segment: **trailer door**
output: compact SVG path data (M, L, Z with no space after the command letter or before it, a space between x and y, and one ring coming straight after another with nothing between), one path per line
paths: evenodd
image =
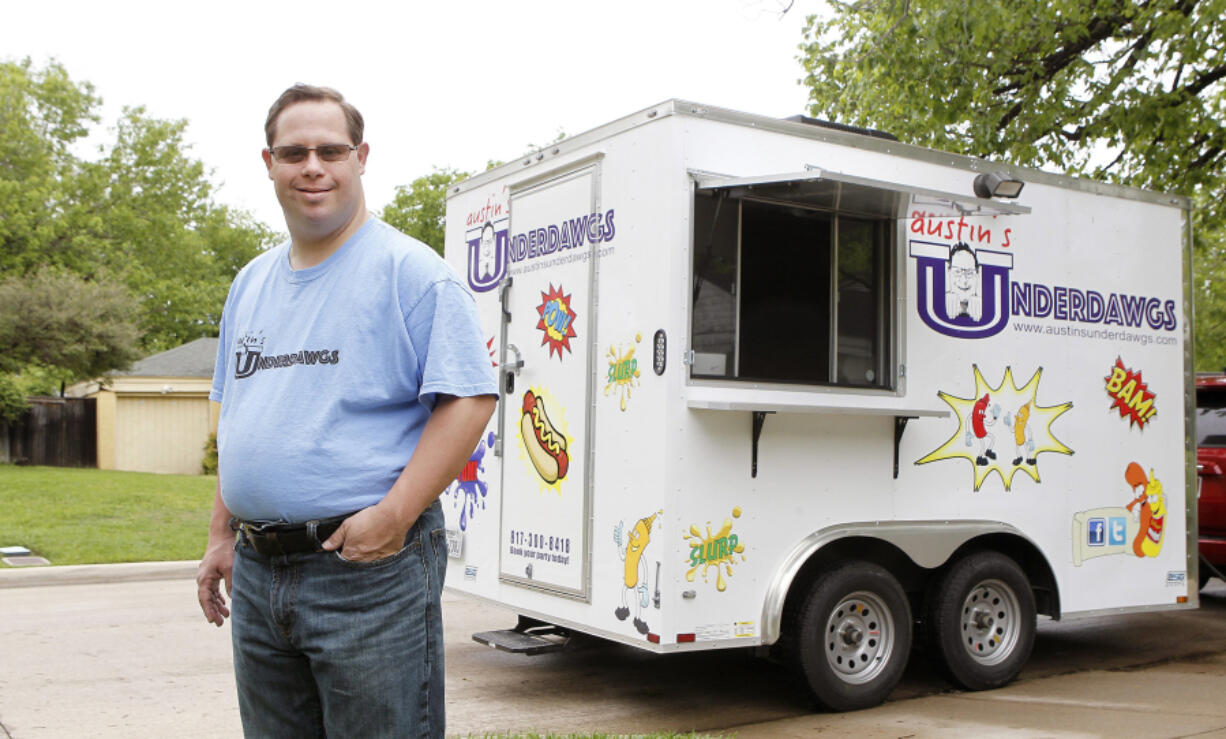
M612 218L600 212L600 160L590 159L578 165L549 173L512 187L510 198L509 280L502 288L503 325L502 400L499 411L500 449L504 457L501 488L500 579L581 599L588 598L590 566L588 542L593 440L590 413L594 389L593 363L598 252L602 241L612 236Z

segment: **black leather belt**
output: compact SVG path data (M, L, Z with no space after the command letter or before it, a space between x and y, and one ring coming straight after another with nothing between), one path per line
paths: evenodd
M235 521L234 526L243 540L260 554L267 557L309 552L322 552L322 544L339 528L343 521L353 514L347 514L339 517L309 521L302 523L260 522Z

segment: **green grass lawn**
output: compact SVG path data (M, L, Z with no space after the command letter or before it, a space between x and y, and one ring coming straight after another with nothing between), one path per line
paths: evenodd
M213 476L189 476L65 468L0 465L0 546L22 545L57 565L198 559L204 551L216 480Z

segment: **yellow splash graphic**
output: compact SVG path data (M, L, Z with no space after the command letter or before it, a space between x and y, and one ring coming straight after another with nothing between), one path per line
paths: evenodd
M922 464L945 459L966 459L974 468L974 490L978 491L989 474L994 471L1001 477L1005 490L1010 490L1014 475L1020 470L1031 476L1036 483L1041 482L1036 459L1041 452L1053 452L1070 455L1074 452L1052 435L1051 424L1074 405L1070 402L1042 407L1037 401L1037 392L1043 369L1039 368L1023 387L1017 387L1010 367L1006 367L1002 381L995 387L989 386L978 367L974 365L975 389L969 398L958 397L942 391L937 394L952 408L958 419L958 427L948 441L915 463Z
M616 347L610 347L606 355L609 365L606 385L604 393L607 398L612 390L620 395L620 408L623 413L626 409L626 401L631 395L633 388L638 387L640 380L640 373L635 355L635 345L623 352ZM636 345L641 341L641 333L636 333L634 341Z
M554 395L545 388L533 385L528 390L544 401L552 427L543 436L543 440L555 453L562 445L570 455L570 461L573 465L574 447L574 438L567 433L568 425L565 410ZM519 456L530 476L538 482L541 494L550 491L561 495L563 484L571 477L565 474L551 482L546 481L537 471L528 453L521 423L514 423L518 444ZM539 415L532 414L532 427L536 427L541 423ZM565 443L559 446L552 437L556 435L561 436Z
M714 566L717 575L716 586L718 592L724 592L727 586L724 577L725 572L729 578L733 575L732 566L736 563L735 556L739 554L741 563L745 561L744 544L732 531L734 518L739 518L742 513L741 507L732 508L732 518L726 519L720 529L713 535L708 521L705 536L700 532L697 525L691 525L689 533L682 535L691 548L689 562L691 567L686 574L687 581L692 582L701 567L704 582L708 581L707 571Z

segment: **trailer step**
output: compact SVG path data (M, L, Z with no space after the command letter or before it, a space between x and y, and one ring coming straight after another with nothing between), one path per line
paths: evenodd
M522 632L515 629L500 630L474 633L472 637L474 641L499 650L526 655L535 655L562 650L566 643L566 639L551 638L541 635Z

